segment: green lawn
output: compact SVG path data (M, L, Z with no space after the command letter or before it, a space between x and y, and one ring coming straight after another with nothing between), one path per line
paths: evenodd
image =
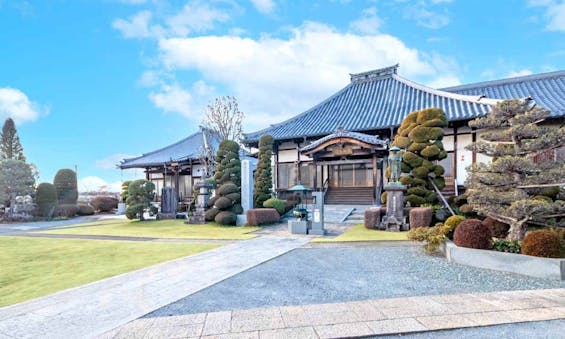
M144 267L218 247L218 245L210 244L167 243L62 239L33 238L23 237L0 237L0 307L20 302L91 282Z
M257 235L249 234L249 233L260 229L256 227L231 227L221 226L214 223L209 223L201 225L192 225L184 224L183 220L134 221L118 220L106 220L87 224L79 224L57 229L44 231L41 233L62 234L93 235L128 236L137 237L172 238L201 239L240 240L253 238Z
M390 232L378 230L374 230L366 229L363 224L357 224L345 232L338 236L334 238L321 237L315 239L311 242L340 242L363 241L393 241L408 240L407 235L408 232Z

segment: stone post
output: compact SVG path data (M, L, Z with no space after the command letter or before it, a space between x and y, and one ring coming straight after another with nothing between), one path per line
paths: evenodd
M324 191L313 191L312 195L314 199L313 210L312 214L313 212L311 227L308 232L309 234L318 235L325 235L324 222Z
M253 197L254 181L253 174L255 167L250 160L241 160L241 203L243 210L243 214L237 216L237 225L243 225L247 223L246 216L248 210L253 208Z

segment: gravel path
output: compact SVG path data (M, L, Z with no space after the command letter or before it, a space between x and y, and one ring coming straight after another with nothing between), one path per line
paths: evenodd
M565 287L565 283L556 281L545 280L447 263L444 258L425 255L419 247L397 247L395 248L306 248L298 249L232 277L204 290L155 311L147 316L160 316L273 306L339 302L359 300L440 294L447 294Z
M565 338L565 320L553 320L551 321L534 322L510 324L482 327L470 328L414 334L389 336L384 336L374 337L377 339L389 338L426 339L432 338L437 339L450 339L454 338L463 339L490 338L521 339L527 338L530 339L560 339Z

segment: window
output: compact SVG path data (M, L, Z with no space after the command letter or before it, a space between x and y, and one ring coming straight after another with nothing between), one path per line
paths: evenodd
M296 184L296 163L279 163L277 168L278 178L278 189L286 189L291 187Z

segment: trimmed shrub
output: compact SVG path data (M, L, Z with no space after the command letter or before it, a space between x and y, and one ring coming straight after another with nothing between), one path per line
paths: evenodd
M454 231L458 225L466 219L464 216L457 215L453 215L453 216L448 217L445 222L445 226L449 228L450 231Z
M365 228L370 229L377 229L381 221L381 210L380 206L375 208L370 208L364 211L364 224Z
M221 212L216 208L215 207L208 209L205 213L205 220L208 221L213 221L218 213Z
M411 194L413 195L408 195L405 200L411 204L411 206L419 206L426 203L426 199L416 195Z
M224 196L233 193L239 193L239 189L234 183L228 182L219 187L216 191L216 195L219 196Z
M95 213L95 209L91 206L86 204L79 204L77 214L80 216L85 216L92 215Z
M408 176L401 176L399 180L403 185L407 186L411 185L414 181L412 177Z
M447 228L443 224L439 223L432 227L421 227L411 228L408 233L408 239L425 243L424 245L424 249L427 253L431 253L435 252L439 249L440 245L444 243L447 232Z
M417 116L416 121L419 124L424 124L424 123L436 120L440 121L438 125L436 126L441 127L447 126L447 119L445 114L441 109L437 108L428 108L430 109L425 109L417 112Z
M52 217L56 211L56 207L58 203L57 197L57 193L56 189L54 185L50 183L42 183L37 186L35 196L35 200L38 210L39 216L46 217Z
M77 178L76 174L73 170L69 169L61 169L56 173L53 184L55 185L57 193L58 202L61 204L76 204L78 199Z
M503 239L499 239L493 242L493 250L501 252L512 253L521 253L521 243L518 241L512 241Z
M242 205L238 203L232 206L231 211L237 215L242 214L243 214L244 211Z
M421 125L414 128L408 135L411 141L420 143L427 142L431 140L441 139L443 136L443 129L439 127L426 127Z
M410 228L423 227L428 227L431 225L433 213L433 209L430 207L415 207L410 210L409 215L409 220Z
M407 149L408 151L413 152L421 151L430 145L427 143L419 143L413 142Z
M413 168L421 166L424 160L423 158L419 156L414 153L408 151L404 153L402 157L404 162L406 163Z
M400 135L398 135L392 144L392 146L396 146L402 149L403 149L407 148L410 144L410 140L408 137Z
M254 178L254 207L259 208L263 206L265 201L271 197L272 183L272 176L271 159L273 151L273 138L269 135L264 135L260 137L258 146L259 148L258 163Z
M439 177L439 176L443 176L445 174L445 170L442 166L438 165L434 166L433 170L432 170L435 175Z
M131 181L124 181L121 186L121 190L120 201L122 203L126 203L128 195L129 183L130 185Z
M62 204L58 206L57 206L56 210L55 215L59 217L68 218L74 217L78 213L78 209L77 205L71 204Z
M231 193L226 195L225 196L225 197L232 201L234 204L237 203L241 202L241 194L239 193Z
M422 156L426 157L428 159L432 159L438 155L440 155L439 154L441 150L435 145L430 145L432 146L428 146L421 151Z
M215 197L210 198L207 203L207 207L210 208L212 208L217 200L218 200L219 197L217 196L213 196Z
M218 209L221 210L225 210L231 208L233 205L233 201L226 197L219 197L215 202L214 206Z
M90 203L95 210L101 212L111 212L118 207L119 200L113 197L103 196L99 196L101 197L96 197L92 199L91 199Z
M262 208L258 209L249 209L247 212L247 224L251 226L257 226L271 224L276 223L280 220L280 216L276 209L272 208Z
M419 166L421 167L417 167L412 170L412 173L416 178L425 179L428 177L429 169L423 166Z
M275 198L270 198L263 203L263 207L268 208L275 208L280 215L282 215L286 212L285 206L285 202L282 200Z
M508 230L509 232L510 225L507 224L490 217L488 217L482 221L488 227L491 232L492 236L498 238L505 238L508 234Z
M407 191L408 194L412 194L420 196L425 197L429 191L424 188L420 187L421 186L417 186L415 187L409 188Z
M468 219L463 221L456 227L453 240L456 245L462 247L478 249L490 249L491 235L489 228L485 225L478 219Z
M223 225L236 225L236 222L237 218L236 214L230 211L221 211L216 215L214 219L216 223Z
M521 253L527 255L550 258L557 258L561 257L561 243L557 234L548 230L529 231L524 238L521 245Z

